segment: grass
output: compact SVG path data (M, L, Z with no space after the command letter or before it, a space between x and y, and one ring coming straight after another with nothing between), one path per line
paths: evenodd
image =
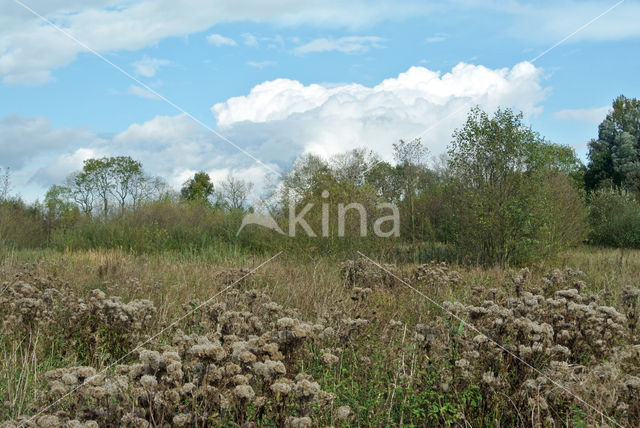
M350 314L351 318L366 317L372 322L353 345L346 348L339 365L332 369L313 363L306 369L322 384L324 389L337 395L337 405L348 404L356 413L356 421L363 425L372 420L386 420L395 426L425 420L454 422L460 403L470 406L480 405L478 392L471 388L455 396L432 389L414 389L414 385L401 383L400 378L408 372L420 378L422 385L429 384L430 369L417 366L408 347L407 329L393 333L385 329L391 320L398 320L410 325L425 322L440 314L441 310L404 286L377 289L365 303L353 298L353 290L345 286L337 262L327 258L317 258L301 263L298 255L284 254L240 284L238 288L259 288L267 291L273 300L283 306L296 308L305 320L331 316L335 314ZM32 281L51 280L84 294L97 287L109 295L122 296L123 300L150 299L158 309L157 325L149 328L156 330L184 313L182 305L195 300L204 301L230 283L228 272L255 267L269 257L250 255L226 248L197 253L167 252L149 255L134 255L118 250L93 250L70 252L47 250L0 250L0 285L12 281L17 275L28 276ZM539 279L553 268L569 267L583 271L588 292L602 295L605 301L615 302L622 286L636 283L640 273L640 251L587 247L580 247L559 255L555 258L530 266L532 277ZM82 361L61 361L55 352L45 355L38 351L38 336L22 344L0 339L0 397L4 404L3 419L30 412L36 400L35 393L41 386L41 374L52 368L76 364ZM451 266L463 276L458 284L440 284L421 290L436 302L451 301L469 302L474 288L511 288L510 271L498 267L490 268ZM413 266L400 266L401 275L408 272Z

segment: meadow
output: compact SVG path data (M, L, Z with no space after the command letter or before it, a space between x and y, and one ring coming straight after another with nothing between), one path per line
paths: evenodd
M311 155L299 157L271 195L256 206L247 206L252 183L230 177L218 184L204 171L195 173L177 193L144 171L140 162L126 156L89 159L61 185L52 185L43 202L28 204L4 191L0 197L0 427L192 426L283 427L340 426L640 426L640 345L638 337L640 253L640 176L616 155L640 122L640 102L620 96L601 125L599 138L590 144L590 162L585 166L570 147L551 143L527 126L521 113L499 109L492 115L472 108L463 127L454 132L447 157L432 163L420 139L394 144L394 164L361 147L326 159ZM275 228L242 227L246 218L267 214ZM304 213L305 234L290 222ZM289 221L288 234L277 230Z
M445 262L384 264L379 267L363 256L347 260L285 252L252 272L273 254L255 255L240 249L215 249L192 254L172 252L138 255L118 250L3 250L0 254L0 309L3 321L0 343L0 426L291 426L638 426L640 422L640 351L637 328L639 290L635 288L640 270L640 251L579 246L542 261L512 269L451 264Z

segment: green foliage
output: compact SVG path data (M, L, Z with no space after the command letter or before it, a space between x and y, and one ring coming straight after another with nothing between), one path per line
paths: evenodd
M613 101L612 109L600 125L598 131L598 139L589 142L589 161L585 175L585 183L588 189L592 190L602 187L612 186L621 187L636 192L640 191L640 100L621 95Z
M4 201L8 199L11 186L10 185L10 172L9 168L5 169L4 173L2 172L2 168L0 168L0 201Z
M18 199L9 199L0 201L0 247L19 248L27 248L42 247L47 244L46 224L42 215L36 207L26 205L24 202Z
M640 203L627 191L611 189L601 189L592 194L589 216L589 221L591 228L590 239L592 243L609 246L627 248L640 248Z
M183 199L190 201L195 201L208 202L210 196L213 195L214 187L210 177L206 172L202 171L196 173L192 178L186 181L181 189L180 193Z
M179 201L161 200L142 204L134 210L126 210L119 216L101 220L86 218L77 222L73 228L53 230L50 244L57 249L119 248L138 253L154 253L166 250L201 250L211 247L215 248L227 243L231 244L241 220L238 214L227 214L219 210L213 210L206 206Z
M481 263L520 263L547 255L552 250L556 251L579 242L584 231L581 222L583 211L577 190L564 182L562 177L579 170L579 162L571 149L549 143L523 124L522 114L516 114L509 110L497 110L492 118L476 107L471 112L463 128L456 131L449 151L452 182L448 189L448 200L451 217L447 226L460 253ZM553 214L562 213L568 202L574 211L558 217ZM556 231L564 231L562 236L557 235Z

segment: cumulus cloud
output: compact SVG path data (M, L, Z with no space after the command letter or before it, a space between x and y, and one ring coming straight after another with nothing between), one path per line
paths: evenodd
M554 118L560 120L566 120L586 122L594 124L598 124L602 122L611 108L610 106L605 106L601 107L598 107L582 109L565 109L554 113Z
M257 85L245 96L231 98L212 107L212 111L222 132L239 141L260 145L260 152L270 156L276 153L283 162L305 151L327 156L355 147L366 146L379 152L387 159L391 159L391 144L400 139L409 139L420 136L434 154L442 152L450 140L453 129L462 123L469 108L477 103L487 110L493 110L499 106L516 108L530 115L539 113L548 91L541 86L542 70L524 61L511 68L491 69L482 66L461 63L445 74L422 67L413 67L394 78L387 79L373 87L351 84L328 87L316 84L306 85L294 80L278 79Z
M304 54L316 52L321 52L336 51L344 53L360 53L365 52L373 48L380 48L384 47L382 43L385 39L375 36L348 36L335 39L331 38L319 38L311 41L294 49L294 53L299 54Z
M206 37L207 42L215 46L237 46L237 43L231 38L226 37L219 34L210 34L210 35Z
M136 74L146 77L153 77L156 73L160 67L165 66L170 64L170 61L162 59L159 59L146 57L134 63L133 64Z
M410 139L421 135L433 154L442 153L450 140L452 130L461 125L469 108L477 103L490 112L498 106L513 107L531 115L539 113L547 91L542 86L542 69L525 62L510 68L492 69L477 65L461 63L445 73L415 66L372 87L357 84L305 85L295 80L278 79L261 83L244 96L234 97L214 105L211 109L221 133L269 166L265 167L182 114L171 116L157 116L143 122L131 124L128 128L110 138L99 138L87 131L74 129L54 129L46 119L10 118L0 122L0 138L12 144L2 144L0 158L13 158L13 169L28 164L39 168L29 174L42 185L60 182L68 172L80 167L82 160L93 155L127 155L142 161L148 172L161 176L176 188L195 171L205 170L215 177L223 177L229 174L254 181L258 193L265 191L265 184L273 180L272 170L286 170L301 153L313 153L325 156L364 146L376 151L388 160L392 160L392 144L400 139Z

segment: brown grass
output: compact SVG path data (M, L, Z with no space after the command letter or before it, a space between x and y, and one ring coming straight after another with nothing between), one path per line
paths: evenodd
M367 293L364 283L355 288L347 285L339 263L324 258L302 264L294 257L285 254L237 285L239 289L259 289L265 291L273 301L287 308L295 308L303 320L367 318L370 327L364 327L352 349L356 359L350 360L349 367L374 371L389 370L390 378L385 391L378 391L384 405L379 414L372 410L370 416L380 417L387 413L389 420L399 421L390 416L409 404L410 395L396 393L396 388L388 386L400 384L404 372L411 378L416 370L416 356L407 350L416 324L426 324L443 315L442 311L400 283L390 287L371 286L374 290ZM26 251L0 253L0 292L17 278L26 282L47 282L84 296L94 289L100 289L110 296L121 296L125 302L137 299L150 299L158 310L152 329L158 329L184 313L184 304L206 300L264 259L247 257L240 259L218 255L214 258L201 256L185 257L169 253L146 256L133 256L120 251L93 250L80 252ZM530 283L539 284L552 268L570 268L584 272L582 294L598 296L602 305L617 305L622 287L636 283L640 270L640 251L603 249L585 247L569 251L552 260L530 266ZM4 419L32 413L40 402L36 391L44 388L42 374L50 368L73 366L77 361L60 361L39 352L41 337L34 335L24 342L3 341L0 356L0 388ZM436 302L455 301L465 303L474 301L480 291L495 288L506 294L515 294L513 276L516 271L494 268L450 266L462 275L459 281L437 280L421 284L421 290ZM362 405L377 403L374 392L358 390L358 400L372 400ZM415 265L397 267L398 275L410 281ZM363 371L351 375L353 381L369 382L371 374ZM339 382L344 374L336 374L325 382ZM392 320L402 322L403 328L394 331ZM372 357L377 352L385 354L379 362ZM351 385L349 391L356 395L356 385Z

